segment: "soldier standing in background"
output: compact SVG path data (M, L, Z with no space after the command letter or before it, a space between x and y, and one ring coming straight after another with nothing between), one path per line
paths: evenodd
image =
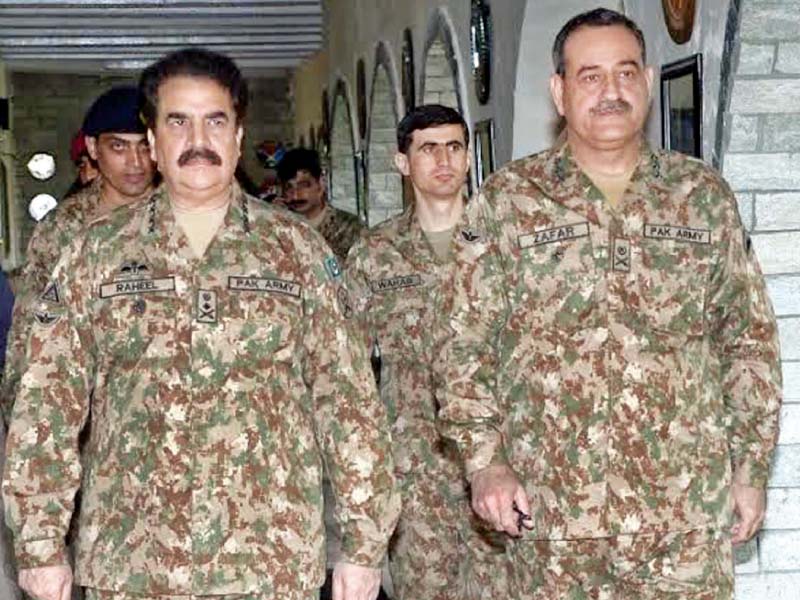
M465 600L505 598L503 546L493 545L486 532L475 530L468 497L465 480L453 444L442 439L436 429L438 401L432 366L436 359L432 335L435 324L435 297L448 291L442 286L452 265L452 249L465 203L464 187L469 168L468 129L459 112L440 105L425 105L414 109L397 125L398 152L394 160L398 170L411 181L415 202L402 213L364 234L351 249L345 271L356 317L362 327L365 347L379 346L381 355L380 392L389 413L396 468L403 496L402 515L388 555L396 600Z
M7 364L1 397L3 417L8 421L24 363L25 347L31 322L24 317L40 295L51 295L53 291L46 288L51 272L61 254L89 223L116 208L144 199L150 195L155 170L151 158L144 125L141 120L138 88L131 86L120 86L111 89L98 97L87 112L82 129L87 151L101 173L84 188L65 198L35 228L28 244L22 274L18 279L16 308L9 338Z
M601 8L572 18L555 38L551 90L556 107L567 123L565 145L509 164L490 178L466 211L468 236L459 238L450 304L442 306L447 341L444 346L446 391L440 416L445 431L459 446L472 487L472 506L489 524L510 535L511 598L527 600L560 598L729 599L733 593L732 545L752 538L763 520L768 471L777 436L781 393L777 328L760 269L738 215L735 198L724 181L701 161L648 147L642 137L653 80L653 70L645 65L645 43L639 27L619 13Z
M152 154L165 182L146 202L111 213L94 222L57 263L50 284L57 294L42 296L34 311L26 368L12 415L3 484L7 524L12 528L21 588L39 600L67 600L72 579L63 543L77 489L82 491L75 578L90 600L190 597L311 600L324 577L324 537L320 486L323 460L329 468L343 531L343 556L334 573L334 600L372 600L377 593L382 559L399 511L385 413L375 392L366 352L355 342L343 313L349 307L338 264L318 233L292 215L266 206L242 193L234 181L247 103L247 86L233 61L204 49L188 49L168 55L144 71L140 82ZM82 457L78 456L78 434L90 411L94 422Z
M345 259L349 249L358 237L363 227L357 216L335 208L328 203L326 185L323 178L318 152L309 149L299 148L288 151L278 164L277 169L283 192L283 197L280 202L288 208L306 218L323 237L342 263Z

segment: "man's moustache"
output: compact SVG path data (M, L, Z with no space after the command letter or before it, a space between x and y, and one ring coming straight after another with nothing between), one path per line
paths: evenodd
M601 102L591 109L592 114L619 114L629 112L632 108L630 104L623 100L615 100L611 101L605 101Z
M198 158L207 160L213 165L218 166L222 164L222 160L220 156L212 150L207 148L190 148L179 156L178 161L178 166L184 166L192 160Z

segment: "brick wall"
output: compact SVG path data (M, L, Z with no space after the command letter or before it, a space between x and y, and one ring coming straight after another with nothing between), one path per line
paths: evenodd
M447 49L443 40L439 39L432 44L425 58L423 88L423 104L436 103L451 107L459 110L455 79L447 54Z
M13 131L17 149L16 172L18 182L15 198L17 221L12 225L18 233L18 248L24 251L35 222L27 214L27 203L37 193L49 193L60 199L74 180L75 170L69 158L69 145L72 137L81 125L86 111L97 96L114 85L136 82L135 78L84 75L13 73L11 77L13 99L12 114ZM292 140L293 112L288 90L288 78L250 80L250 108L245 125L245 137L242 148L245 167L253 180L259 184L265 175L255 156L254 147L265 139ZM28 174L25 166L31 155L38 151L48 151L56 155L57 167L56 176L45 182L39 182Z
M14 198L17 220L13 225L18 234L18 248L25 249L35 222L28 216L27 205L32 197L40 193L48 193L60 199L74 180L76 172L70 160L69 149L71 138L81 126L85 112L99 93L115 85L135 83L133 79L117 77L50 74L13 73L11 77L12 93L12 124L17 152L16 168L17 188ZM48 151L55 155L57 168L54 177L44 182L37 181L28 174L26 165L31 155L39 151Z
M736 600L795 600L800 597L800 0L769 1L742 0L738 63L735 68L730 110L727 116L729 139L724 160L724 174L736 192L745 226L749 229L769 287L771 297L779 320L783 360L785 404L781 416L781 433L768 493L768 512L763 531L754 542L738 553Z

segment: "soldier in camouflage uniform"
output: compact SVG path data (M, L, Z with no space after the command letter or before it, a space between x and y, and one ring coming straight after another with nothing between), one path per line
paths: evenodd
M17 286L17 302L9 340L7 366L0 400L4 419L9 417L22 369L30 323L24 316L45 288L51 272L63 250L75 239L88 223L117 207L129 204L147 197L152 193L154 166L151 160L144 126L139 116L140 110L138 90L131 86L118 86L100 95L87 112L83 126L88 151L101 173L87 187L64 199L35 228L27 247L26 258Z
M434 297L446 292L442 285L452 264L451 250L465 202L464 181L469 170L468 129L459 112L441 105L425 105L412 110L398 125L398 152L395 159L398 170L411 180L415 201L404 213L367 232L351 249L345 271L355 312L363 329L366 347L378 346L381 359L380 392L389 412L396 469L402 486L403 512L389 551L390 568L396 600L468 600L478 598L504 598L504 568L503 545L494 546L486 531L475 531L464 477L454 446L441 438L436 429L437 402L434 376L431 366L435 360L431 336L435 320Z
M323 237L341 262L345 260L349 249L357 239L363 227L357 216L335 208L327 202L326 187L322 174L319 156L315 150L300 148L287 152L277 166L278 177L283 187L283 198L278 202L307 219Z
M781 390L776 324L759 267L737 213L735 198L723 180L699 160L648 148L642 137L653 71L645 66L643 36L634 23L616 12L599 9L573 18L555 39L552 90L556 107L566 119L567 137L564 146L511 163L490 178L466 211L466 225L457 245L451 304L444 303L446 392L440 416L446 434L458 443L472 487L473 507L494 527L510 534L510 597L517 599L592 598L611 599L730 599L733 586L731 545L751 538L763 519L768 471L776 439Z
M3 484L7 523L12 529L22 588L41 600L65 600L72 575L66 564L63 541L77 488L83 490L75 578L93 600L141 597L199 597L307 600L314 597L324 574L321 481L323 460L330 470L344 536L343 557L334 577L336 598L372 600L378 588L381 562L399 510L384 410L375 392L366 352L355 343L342 311L349 305L336 259L318 234L292 214L270 208L242 193L233 180L241 139L248 88L229 58L198 48L170 54L144 71L141 82L150 144L166 183L146 202L103 216L60 258L48 291L36 306L26 368L12 416ZM78 434L90 411L94 422L81 464L77 452Z

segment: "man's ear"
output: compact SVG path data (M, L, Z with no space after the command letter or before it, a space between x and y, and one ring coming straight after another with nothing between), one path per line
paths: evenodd
M564 115L563 95L564 87L563 77L557 74L553 74L550 79L550 90L553 101L559 115L563 117Z
M95 137L85 136L84 139L89 155L93 161L97 161L98 157L97 152L97 138Z
M394 164L397 170L404 176L410 176L409 162L406 154L401 152L397 152L394 156Z
M241 157L241 146L244 134L243 126L239 125L237 128L236 135L237 148L238 152L237 154L237 158Z
M644 70L644 74L648 92L648 98L652 101L652 93L654 77L654 70L652 66L646 66Z
M155 163L157 160L155 145L155 137L154 133L152 129L148 128L146 133L149 147L151 160Z

